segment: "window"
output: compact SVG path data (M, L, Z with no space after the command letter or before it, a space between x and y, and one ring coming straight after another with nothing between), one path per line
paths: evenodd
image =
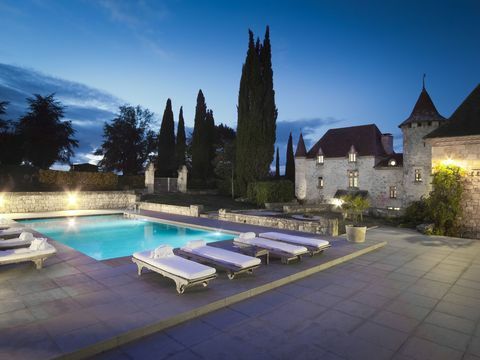
M419 169L415 169L414 176L415 176L414 179L415 182L422 182L422 177L421 170Z
M397 187L395 186L390 186L389 195L390 198L392 199L396 199L397 197Z
M320 189L324 187L324 182L323 177L318 177L318 188L320 188Z
M356 155L358 155L354 152L350 152L349 155L349 162L356 162Z
M349 187L352 188L358 188L358 179L359 177L357 169L352 171L349 171L348 174Z
M317 158L317 163L320 164L324 164L324 155L318 155Z

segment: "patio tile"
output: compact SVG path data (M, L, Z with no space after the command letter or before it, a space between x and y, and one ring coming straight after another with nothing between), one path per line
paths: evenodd
M171 337L178 342L185 346L190 347L208 339L217 334L221 332L214 327L203 321L198 319L196 319L176 326L166 330L165 333Z
M247 316L241 313L234 310L227 308L222 309L206 315L202 319L203 321L219 330L224 330L237 324L249 318Z
M313 320L321 328L329 330L335 330L341 332L347 332L351 331L361 323L363 319L340 312L336 310L329 310Z
M411 357L418 360L459 360L462 358L463 352L449 348L427 340L416 337L413 337L408 339L406 344L402 347L401 352L403 354Z
M35 319L31 312L27 309L19 309L21 310L16 310L0 314L0 329L8 328L16 326L24 325L34 321Z
M338 296L325 293L321 291L317 291L302 297L302 299L313 302L320 305L324 306L329 307L333 306L344 300L343 298Z
M475 322L471 320L465 319L437 311L433 311L425 320L425 322L429 323L446 328L464 333L470 335L474 333L475 327Z
M348 314L359 317L364 318L368 318L374 314L378 309L365 304L364 304L347 299L337 304L334 308L335 309Z
M22 296L22 301L28 306L33 306L41 304L47 302L55 300L62 299L69 297L68 293L67 293L60 288L52 288L52 289L41 291L30 293Z
M15 289L16 293L22 296L30 293L39 292L51 289L58 287L56 283L50 279L46 278L46 279L25 282L25 281L20 282L18 281L12 283L14 289Z
M417 325L418 327L419 321L412 318L408 317L392 312L384 310L375 315L371 320L375 322L403 332L410 332L414 330Z
M469 354L480 357L480 337L476 336L472 338L468 347L467 352Z
M416 336L432 341L440 345L448 346L448 347L462 351L465 351L467 347L470 338L469 335L430 324L423 323L419 326L416 331Z
M480 317L480 309L474 307L466 306L455 303L442 300L438 304L435 308L435 310L441 312L471 320L477 321Z
M114 317L110 317L102 321L104 323L111 329L115 331L115 335L125 332L154 323L157 320L149 314L142 311L138 311L133 313L124 313Z
M41 322L42 327L53 337L76 330L82 328L97 324L100 321L92 315L82 310L76 310L60 315L51 318L47 320Z
M360 291L353 296L352 295L351 300L365 304L373 307L380 308L384 307L387 303L391 301L389 298L384 296L364 291Z
M438 303L437 299L406 291L398 297L397 301L398 300L411 304L420 306L428 308L432 308Z
M0 314L5 313L25 308L25 305L21 299L15 298L9 298L11 299L1 300L0 298Z
M369 321L363 324L352 332L352 335L363 339L391 350L396 351L404 343L408 336L407 333L373 323Z
M47 319L59 315L72 311L78 310L81 308L79 304L70 298L65 298L46 302L28 307L28 308L36 319Z
M146 337L136 342L121 346L120 350L127 355L129 359L165 359L187 349L182 345L174 340L163 332L162 332Z
M88 345L113 337L114 334L111 329L104 325L99 323L93 325L87 326L70 332L59 334L53 338L54 341L61 350L61 351L65 353L69 353L80 349Z
M40 341L28 344L28 346L23 346L19 348L12 349L9 353L9 358L18 359L33 359L38 360L47 359L51 359L61 355L61 351L52 339L45 339Z
M422 320L430 313L431 309L401 301L397 300L386 306L386 310L420 321Z

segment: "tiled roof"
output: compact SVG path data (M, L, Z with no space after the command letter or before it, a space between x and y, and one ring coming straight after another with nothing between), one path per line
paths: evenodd
M452 137L459 136L480 135L480 83L467 97L455 111L447 122L426 136L424 138Z
M383 158L374 166L377 167L392 167L390 168L397 167L402 167L403 165L403 153L394 153ZM392 159L396 161L394 166L390 165L390 162Z
M353 145L359 156L366 156L370 155L375 156L386 156L381 139L382 134L374 123L368 125L356 126L343 128L331 129L327 131L324 135L307 153L307 157L312 158L316 157L319 150L321 148L325 157L342 157L346 156Z
M297 146L295 154L295 157L306 157L307 155L307 153L305 145L302 134L300 134L299 140Z
M444 117L439 114L436 108L425 87L423 87L419 97L409 117L398 126L401 127L410 123L417 122L437 121L442 122L446 120Z

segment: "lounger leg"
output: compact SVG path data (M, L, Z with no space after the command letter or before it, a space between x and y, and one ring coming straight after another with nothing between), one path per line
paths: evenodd
M32 261L34 262L34 263L36 267L36 269L41 269L43 265L43 260L45 259L37 259Z
M230 271L228 271L227 274L228 279L233 280L235 276L235 273L234 273Z
M143 268L143 266L141 264L137 263L138 271L138 276L141 276Z
M188 284L188 283L182 281L176 280L174 280L176 284L176 289L179 294L183 294Z

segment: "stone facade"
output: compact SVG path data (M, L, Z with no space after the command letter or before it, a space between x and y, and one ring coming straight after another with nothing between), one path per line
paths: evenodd
M323 235L338 236L338 219L329 219L321 217L319 220L313 221L304 221L274 217L258 216L228 212L223 209L219 209L219 220L227 221L260 226L299 231Z
M7 192L2 194L2 199L0 202L0 213L18 213L41 212L83 209L117 209L126 208L136 203L137 197L133 191L105 191L103 192L87 191L75 193L57 192Z
M453 164L462 167L466 173L463 201L463 215L461 221L466 233L465 235L469 237L480 238L480 135L472 136L441 138L426 139L432 150L432 166L434 167L443 164Z
M179 206L166 204L143 202L139 203L139 210L144 210L160 212L181 215L188 216L199 217L203 210L203 206L201 205Z

